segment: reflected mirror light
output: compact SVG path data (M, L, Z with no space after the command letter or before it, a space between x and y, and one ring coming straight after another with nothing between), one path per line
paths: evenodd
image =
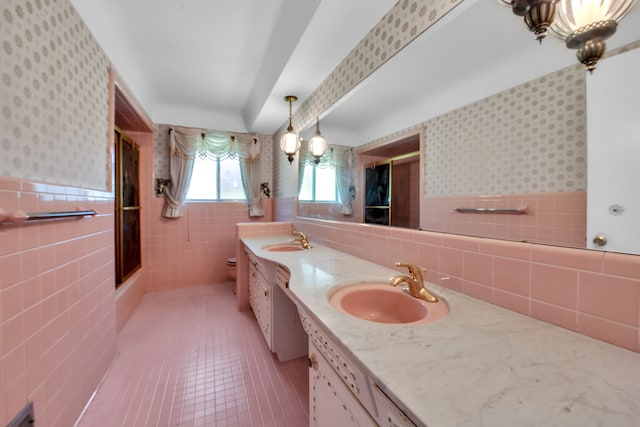
M327 142L321 134L319 127L319 118L317 118L316 123L316 130L313 136L309 141L309 152L311 156L315 159L315 163L318 164L320 161L320 159L327 149Z

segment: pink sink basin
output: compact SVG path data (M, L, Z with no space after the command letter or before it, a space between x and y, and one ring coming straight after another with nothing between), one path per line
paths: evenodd
M428 323L439 319L447 315L449 311L447 306L442 299L437 303L429 303L410 296L397 287L384 283L364 283L345 286L338 289L330 296L330 303L339 310L364 320L382 323L394 323L403 324Z
M266 246L262 248L268 251L283 252L287 252L300 251L304 249L301 246L292 244L284 243L282 244L275 244Z

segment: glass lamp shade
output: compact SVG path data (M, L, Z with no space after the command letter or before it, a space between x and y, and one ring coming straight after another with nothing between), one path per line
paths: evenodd
M328 146L326 141L318 132L310 139L308 146L310 154L314 157L316 165L318 164L322 156L326 151Z
M556 17L550 27L551 32L560 39L564 40L568 48L578 49L577 54L579 61L590 71L594 70L597 62L605 52L606 46L603 41L615 33L618 24L626 15L637 0L563 0L557 3Z
M626 15L634 4L636 0L562 0L557 5L556 17L550 29L555 35L564 40L574 32L582 28L601 21L608 21L612 20L618 22Z
M293 129L290 128L282 137L280 141L280 147L283 152L288 156L289 163L291 164L294 158L294 156L300 148L300 139L297 133L293 132Z

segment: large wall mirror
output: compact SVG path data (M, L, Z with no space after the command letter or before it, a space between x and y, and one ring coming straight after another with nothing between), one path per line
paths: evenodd
M592 85L604 87L617 78L609 72L618 58L640 50L640 7L636 6L620 24L617 33L607 41L608 53L624 52L602 60L592 75L587 73L564 43L548 35L540 46L522 21L497 1L466 0L386 63L320 118L321 129L329 144L353 148L353 213L344 216L338 208L305 202L299 205L299 215L355 222L366 222L366 169L409 155L417 149L417 158L413 167L405 166L402 172L409 180L396 184L397 192L408 190L407 181L417 186L418 197L410 196L400 199L418 209L419 220L389 225L461 234L576 247L640 253L640 236L621 246L599 246L592 242L606 230L588 227L587 194L595 182L607 189L607 171L600 171L596 177L589 174L594 157L588 148L587 133L598 117L590 105L606 105L611 111L620 103L588 89ZM618 220L636 219L624 227L640 229L639 196L633 195L605 201L599 208ZM634 146L622 148L626 157L640 158L640 140ZM625 66L638 76L640 60L630 59ZM301 133L308 138L314 129L307 129Z

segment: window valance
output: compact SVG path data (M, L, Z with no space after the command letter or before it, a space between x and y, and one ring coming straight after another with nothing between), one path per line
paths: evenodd
M353 160L354 156L352 147L336 145L330 145L328 149L317 164L317 168L346 168L350 169L353 165ZM301 170L305 165L309 165L315 163L314 157L310 154L307 143L302 145L299 151L300 165Z
M223 159L228 157L233 158L238 158L242 160L255 160L259 158L261 149L260 140L257 136L247 135L239 135L199 129L195 128L174 127L170 130L171 134L170 142L171 150L171 154L186 158L192 158L197 155Z

